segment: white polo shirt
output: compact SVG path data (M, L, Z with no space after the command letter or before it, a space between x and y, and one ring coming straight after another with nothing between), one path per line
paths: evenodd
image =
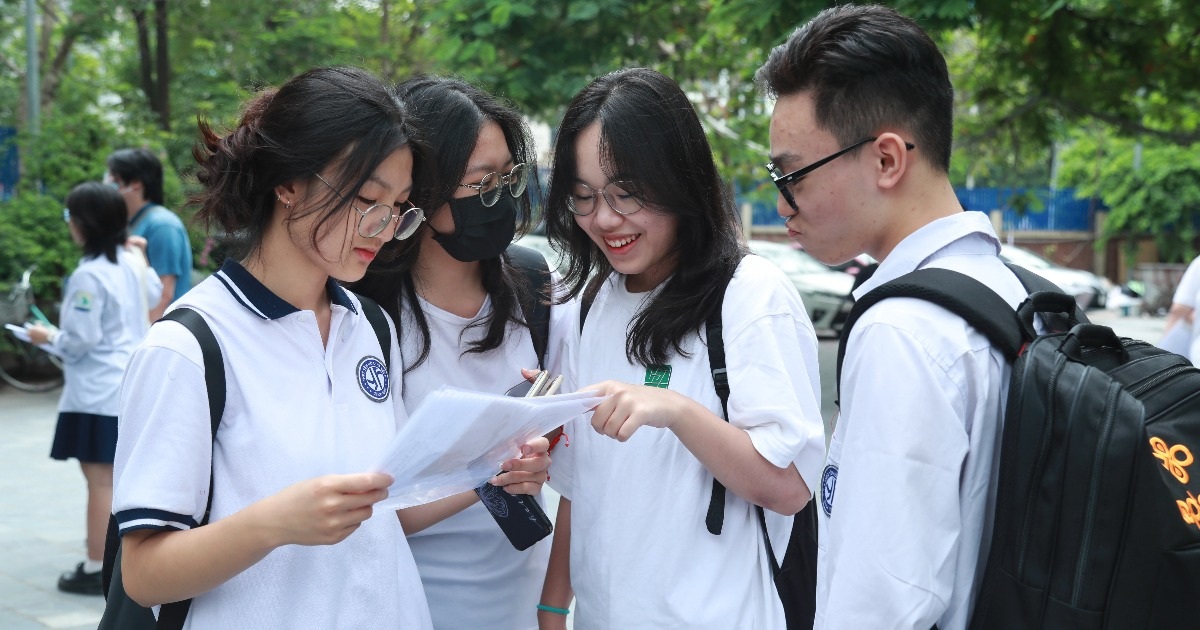
M203 519L211 465L215 482L211 521L219 520L301 481L325 474L365 472L377 463L406 413L400 398L401 363L393 342L390 378L383 379L381 347L356 298L329 281L332 315L327 344L323 346L313 311L300 311L272 293L236 262L227 261L220 271L188 292L176 304L201 312L221 346L226 374L226 405L214 447L210 450L210 424L200 348L190 332L174 321L156 324L132 359L122 388L113 506L122 534L138 529L187 530ZM188 628L428 628L432 626L416 569L396 513L388 510L377 512L337 545L279 547L253 566L194 600L187 618Z
M713 476L670 430L642 426L626 443L595 433L589 415L568 424L570 446L554 449L550 484L571 501L571 583L577 597L575 629L625 628L777 630L785 625L754 505L727 491L722 534L708 532L705 521L712 490ZM775 466L786 467L793 462L812 490L824 457L816 336L798 294L780 270L764 259L750 254L742 260L728 288L722 306L724 347L731 391L729 402L730 423L746 431L758 452ZM683 338L684 355L671 356L669 377L628 361L625 340L629 325L650 293L628 293L622 276L613 273L596 297L580 338L577 323L568 342L566 361L577 388L608 379L642 385L648 377L722 415L702 331ZM768 510L766 514L775 552L782 558L793 519ZM572 304L573 320L578 323L577 303Z
M965 629L991 537L1001 437L1010 370L1004 356L963 319L932 303L910 298L893 298L881 302L866 312L850 333L842 375L841 406L821 479L818 583L816 629L930 628L935 622L941 630ZM963 272L989 286L1014 307L1027 296L1021 284L998 257L999 242L985 213L964 212L927 224L901 242L855 294L860 297L877 286L919 268L936 267Z
M110 416L117 416L119 404L118 394L124 370L134 350L144 337L149 326L147 311L140 306L158 301L162 286L156 274L143 263L139 265L133 257L141 255L118 248L116 264L102 255L81 259L80 264L67 280L59 320L59 331L49 343L63 356L66 381L58 408L59 412L79 412Z

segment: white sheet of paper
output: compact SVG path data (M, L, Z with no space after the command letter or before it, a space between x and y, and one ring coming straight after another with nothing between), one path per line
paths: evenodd
M444 387L427 396L398 431L387 451L386 457L373 470L386 472L395 477L387 498L374 506L378 509L398 509L427 503L478 487L498 473L502 462L519 456L521 445L594 408L603 398L588 392L529 398L522 398Z
M18 339L27 343L31 342L28 332L25 328L11 324L6 324L5 327ZM48 344L41 344L36 347L42 350L57 357L62 358L62 354L55 348Z

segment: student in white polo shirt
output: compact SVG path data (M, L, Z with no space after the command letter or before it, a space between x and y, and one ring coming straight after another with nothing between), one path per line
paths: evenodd
M520 114L484 91L459 79L425 76L403 82L395 90L415 120L421 121L420 135L429 157L415 165L413 201L427 210L426 222L408 239L387 245L354 290L377 301L398 323L398 337L404 369L403 400L413 410L428 394L445 385L501 394L522 380L521 369L540 365L521 304L535 299L525 277L506 252L518 227L527 228L532 210L526 184L535 174L533 142ZM436 629L484 628L532 630L537 627L536 609L549 553L549 537L519 552L480 503L432 527L409 535L409 542L424 586ZM557 343L552 343L546 364L552 368L558 363ZM550 330L561 333L563 326L556 323Z
M150 606L194 597L186 622L191 628L428 628L431 624L419 578L404 537L472 504L474 492L406 510L372 515L372 505L386 496L387 474L361 472L378 461L406 413L400 395L401 361L395 346L382 348L357 299L336 282L358 280L386 240L408 235L422 214L409 203L413 154L402 107L379 78L352 68L317 68L251 99L238 126L223 138L201 123L199 217L249 239L248 253L190 291L177 304L200 312L222 347L228 396L213 448L199 345L187 329L171 321L155 325L132 361L123 386L113 508L123 537L123 578L126 591L137 602ZM513 471L495 480L515 492L538 492L545 477L547 442L541 437L526 448L531 457L504 462ZM205 508L210 469L213 483L211 524L196 528ZM390 357L391 373L383 370L385 351Z
M785 622L755 505L763 506L778 560L786 547L793 515L808 502L823 456L815 332L795 289L780 270L740 245L736 210L717 170L701 124L685 93L668 76L638 67L597 78L572 100L559 128L546 212L549 237L570 256L565 293L592 301L581 332L577 300L563 359L576 385L612 395L590 417L569 422L570 447L556 449L551 484L562 496L539 618L543 628L564 628L572 594L576 599L575 628L781 629ZM703 330L709 311L720 308L730 390L727 423L714 384ZM706 518L715 478L726 488L720 535L711 532ZM716 288L731 277L723 301Z
M849 334L841 382L840 407L821 480L816 629L889 628L959 630L966 628L990 536L1009 366L1002 354L961 318L927 301L896 298L883 301L868 310ZM791 235L819 260L832 265L865 253L881 262L875 274L853 293L860 297L883 283L920 268L935 267L963 272L989 286L1015 307L1027 294L999 257L999 243L986 214L963 211L948 179L954 100L946 64L936 45L916 23L887 7L845 5L823 11L772 52L757 77L776 101L770 126L771 174L780 191L778 207Z
M77 185L66 198L68 227L72 240L82 248L84 256L67 281L57 330L35 325L28 330L33 343L47 343L63 357L65 384L58 406L59 414L51 452L53 459L77 458L87 483L87 555L84 562L58 579L59 590L90 595L101 595L101 573L106 527L112 500L113 459L117 440L117 412L121 377L131 355L146 333L148 304L156 304L163 287L140 249L125 247L127 233L124 201L118 192L96 181Z

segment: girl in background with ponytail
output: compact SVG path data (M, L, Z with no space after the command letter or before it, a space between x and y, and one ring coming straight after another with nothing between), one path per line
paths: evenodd
M172 320L154 326L130 363L122 393L113 508L122 537L124 590L138 603L149 606L193 598L185 622L192 628L430 628L428 607L403 531L418 531L472 504L474 493L392 513L372 514L372 505L386 497L391 480L387 474L361 472L378 462L406 414L400 388L402 364L394 343L383 348L363 309L374 307L338 285L360 279L385 242L408 235L423 213L410 203L414 154L403 108L385 85L369 73L347 67L310 70L250 101L238 127L223 138L202 122L196 154L202 191L194 198L200 219L247 238L250 249L240 261L230 260L175 304L200 313L222 348L227 394L218 432L212 440L202 357L196 337ZM545 478L547 442L540 437L527 447L528 456L505 463L511 471L495 481L515 493L538 493ZM211 523L202 528L211 473ZM392 340L396 330L385 316Z

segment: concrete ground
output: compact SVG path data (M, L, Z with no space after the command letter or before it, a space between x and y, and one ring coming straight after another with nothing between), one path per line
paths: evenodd
M28 394L0 385L0 573L0 627L6 630L75 629L96 628L104 605L101 597L66 594L56 590L57 575L74 567L83 558L85 485L77 463L52 461L48 456L55 426L58 392ZM1163 319L1147 317L1121 317L1107 310L1089 313L1095 323L1111 326L1121 335L1157 342L1162 337ZM836 359L836 341L824 340L820 349L824 387L824 414L828 420L833 410L832 362ZM547 512L554 515L553 498Z

